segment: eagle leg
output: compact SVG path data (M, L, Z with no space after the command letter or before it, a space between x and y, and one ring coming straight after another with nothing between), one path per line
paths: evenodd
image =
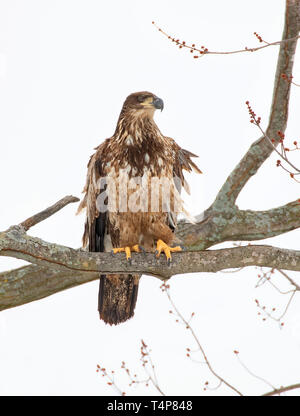
M139 252L143 249L137 244L135 245L130 247L128 246L123 247L115 248L112 249L112 254L120 253L121 252L125 252L127 261L128 261L131 266L131 252Z
M158 259L162 251L165 253L167 260L168 265L170 265L171 261L172 261L171 252L177 252L182 251L182 248L180 246L172 247L168 246L163 240L159 239L158 241L157 239L157 245L155 253Z

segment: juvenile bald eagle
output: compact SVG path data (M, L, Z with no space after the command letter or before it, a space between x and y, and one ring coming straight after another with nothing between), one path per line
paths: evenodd
M147 251L156 251L156 257L165 252L167 262L171 262L171 252L180 251L181 246L171 247L175 240L174 232L177 222L177 214L184 211L180 196L181 186L188 188L183 175L183 170L201 172L190 158L197 156L179 147L174 140L162 134L153 119L155 109L163 110L163 101L152 93L146 92L138 92L127 96L119 117L114 135L97 147L88 164L87 180L84 190L85 195L77 211L87 208L87 215L83 239L83 246L93 252L111 251L115 254L121 252L125 252L127 260L131 262L131 251L139 252L142 247ZM100 275L98 306L100 318L111 325L123 322L133 316L137 298L140 275L136 274L120 275Z

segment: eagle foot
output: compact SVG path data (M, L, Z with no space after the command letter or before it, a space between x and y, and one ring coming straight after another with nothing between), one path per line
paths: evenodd
M177 252L182 251L182 248L180 246L172 247L168 246L164 241L159 239L157 242L156 252L155 250L156 259L157 257L158 259L162 251L165 253L167 260L168 266L169 266L172 260L171 252Z
M140 246L137 244L135 245L130 247L128 246L116 248L113 248L111 252L112 254L116 254L121 252L125 252L127 261L128 261L131 266L132 261L131 260L131 252L140 252L145 250Z

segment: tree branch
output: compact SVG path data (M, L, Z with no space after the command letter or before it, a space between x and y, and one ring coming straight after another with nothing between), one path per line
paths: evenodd
M185 42L175 38L169 35L162 29L152 20L152 23L158 30L161 33L173 42L177 46L181 49L182 48L189 49L192 54L193 52L192 58L199 58L205 55L211 55L209 54L218 55L227 55L248 52L255 52L268 47L273 46L277 46L283 43L289 42L296 39L300 36L296 36L293 38L287 38L280 41L271 42L271 43L264 41L255 31L254 34L258 39L262 43L264 43L264 45L256 47L246 47L242 49L227 51L216 51L208 50L205 46L201 46L201 48L197 48L195 44L190 45ZM194 54L195 52L200 54L198 55Z
M278 388L264 394L261 396L273 396L279 394L296 389L299 389L300 387L300 383L298 383L296 384L287 386Z
M174 254L172 264L168 268L164 257L156 258L153 253L133 253L131 266L122 254L114 256L109 253L93 253L74 249L44 241L27 235L21 226L15 226L0 234L0 255L13 257L28 261L36 265L26 266L13 271L0 273L0 310L15 306L39 299L68 288L94 280L99 278L100 273L104 274L115 273L122 274L135 273L154 276L163 279L167 279L176 274L203 272L215 272L226 269L243 267L256 265L266 267L300 271L300 251L283 249L269 246L247 246L216 250L182 252Z
M237 197L248 181L257 171L274 150L274 146L270 144L267 138L263 136L252 144L247 152L223 184L214 202L202 215L195 227L180 223L178 229L178 234L183 240L185 244L196 250L202 250L224 241L262 239L295 229L300 226L300 211L299 200L273 210L260 212L249 211L240 211L236 205ZM281 76L282 73L292 74L294 58L300 26L300 0L286 1L285 22L282 39L295 38L289 42L282 42L280 47L274 84L273 99L270 113L269 124L266 131L266 135L275 139L274 145L278 145L280 138L276 131L284 132L287 124L290 89L291 84L286 82ZM276 226L273 217L273 213L278 220ZM279 218L280 213L284 215Z
M290 93L290 88L291 84L286 82L280 75L284 74L292 75L294 59L300 27L300 0L286 1L285 21L282 39L295 38L289 42L283 42L280 46L275 77L273 93L273 98L270 112L269 123L266 132L267 136L275 139L275 145L279 143L280 138L277 134L277 131L284 132L287 124ZM213 205L216 208L224 210L229 208L231 210L239 194L247 182L258 170L265 160L269 157L273 150L273 148L264 136L252 144L249 150L226 180L217 197Z
M184 245L193 250L202 250L225 241L248 241L259 240L276 236L300 227L300 203L299 199L282 206L265 211L239 210L235 205L231 212L220 212L211 207L201 216L196 217L199 221L195 224L187 223L184 221L179 222L176 234L182 241Z
M46 219L54 214L63 208L67 205L71 203L78 202L79 198L72 196L66 196L57 202L53 205L22 222L20 225L27 231L33 226Z

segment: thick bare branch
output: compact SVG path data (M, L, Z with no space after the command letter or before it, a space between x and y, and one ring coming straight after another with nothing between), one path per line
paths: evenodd
M226 228L226 237L224 234L224 241L248 241L259 240L276 236L292 230L294 230L300 227L300 204L299 199L283 206L264 211L238 210L232 224Z
M281 43L278 58L273 91L273 99L270 112L269 123L266 132L267 136L275 139L275 143L279 143L280 138L277 134L277 131L285 132L288 116L288 110L291 84L286 82L281 76L283 73L290 75L292 74L295 53L298 39L296 38L299 34L300 28L300 0L286 1L285 24L282 39L294 38L293 41ZM222 209L231 209L241 191L247 182L257 171L263 163L272 153L273 148L264 136L253 143L246 154L226 180L217 197L214 203L215 208Z
M155 276L164 280L178 274L201 272L215 272L226 269L243 267L256 265L266 267L300 271L300 251L283 249L269 246L247 246L216 250L210 250L198 252L193 251L174 254L172 264L168 267L164 258L157 259L153 253L133 253L131 266L122 254L114 256L109 253L92 253L74 249L44 241L27 235L22 227L16 226L0 234L0 255L13 257L28 261L38 266L27 266L16 270L0 274L0 310L20 305L49 295L74 286L94 280L99 278L99 274L116 273L121 274L136 273Z
M198 250L202 250L225 241L248 241L259 240L276 236L300 227L300 201L296 200L280 207L264 211L240 210L235 206L230 211L217 211L211 207L203 214L202 218L198 217L199 221L195 224L187 223L183 221L179 223L176 234L189 249Z
M33 301L38 300L86 282L87 273L74 273L74 271L66 268L60 270L49 267L44 267L32 264L13 270L0 273L0 310L22 305ZM91 280L99 278L99 273L94 273L90 272L88 277Z
M298 228L300 224L300 205L298 200L281 207L266 211L240 211L235 203L239 194L251 176L257 173L258 169L274 150L274 146L264 136L252 144L250 148L226 180L219 192L213 204L204 212L196 225L180 223L176 232L186 245L195 250L202 250L224 241L255 240L267 238ZM290 91L290 84L281 77L282 73L292 74L293 63L297 42L296 38L288 42L283 42L280 47L274 85L273 99L270 114L269 124L267 130L267 136L275 139L275 145L279 143L280 137L276 131L284 132L287 122ZM300 26L300 0L287 1L283 39L294 38L299 34Z
M78 202L79 198L72 196L66 196L57 202L53 205L42 211L27 219L20 224L27 231L33 226L51 216L63 208L67 205L71 203Z

